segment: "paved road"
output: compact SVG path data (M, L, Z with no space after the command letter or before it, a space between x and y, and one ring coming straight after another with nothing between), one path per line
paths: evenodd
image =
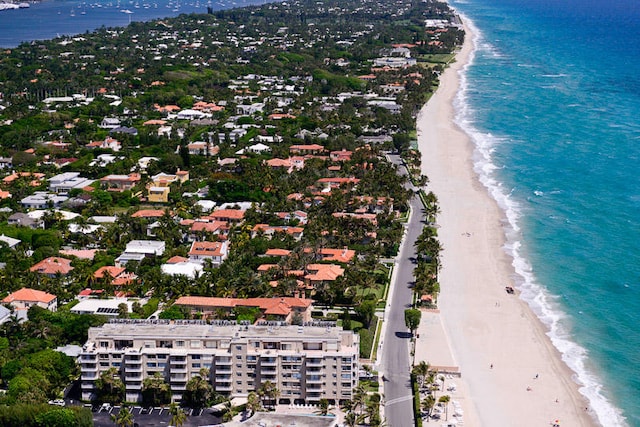
M418 196L414 196L411 202L412 214L409 221L406 225L406 234L397 259L394 284L389 308L386 314L386 331L382 345L382 363L384 375L385 417L389 426L394 427L414 427L412 397L410 381L410 357L409 353L410 335L404 320L404 310L409 307L412 301L412 291L410 287L413 281L413 272L415 256L414 243L416 239L422 231L423 207ZM397 158L390 158L395 165L400 163Z

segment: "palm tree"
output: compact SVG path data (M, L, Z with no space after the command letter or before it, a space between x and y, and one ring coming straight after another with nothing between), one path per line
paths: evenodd
M272 403L271 407L275 406L275 402L277 402L277 399L280 394L276 386L271 381L267 380L261 385L258 391L258 395L262 397L263 400Z
M352 402L353 406L352 409L358 411L358 415L361 415L366 402L367 391L364 385L360 384L354 389L352 398Z
M421 361L418 365L414 366L413 370L414 376L415 374L417 378L420 385L421 386L424 384L426 376L427 376L430 370L430 364L424 361Z
M448 404L450 400L450 396L448 395L442 395L438 400L438 402L446 404L445 405L445 420L448 420Z
M319 399L318 408L316 414L320 415L325 416L329 414L330 406L328 399L324 398Z
M131 412L128 407L122 407L117 415L111 414L110 418L113 423L118 427L130 427L134 425L134 418Z
M187 416L185 412L174 402L172 402L169 408L169 412L171 415L170 423L172 426L179 427L183 426L186 421Z
M426 412L428 416L430 416L434 406L435 406L436 400L432 395L428 395L422 402L422 409Z
M250 392L247 397L247 404L246 408L253 413L254 413L260 410L261 406L259 395L254 392Z

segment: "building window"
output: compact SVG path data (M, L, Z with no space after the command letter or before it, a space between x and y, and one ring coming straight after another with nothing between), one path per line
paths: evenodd
M199 363L193 363L192 366L192 368L197 369L201 368L201 364Z
M184 341L180 340L179 340L175 342L176 347L184 347L185 343Z
M191 355L192 360L199 360L201 359L201 355L195 354L193 355Z
M191 343L191 348L200 348L201 346L201 341L197 340L192 340Z

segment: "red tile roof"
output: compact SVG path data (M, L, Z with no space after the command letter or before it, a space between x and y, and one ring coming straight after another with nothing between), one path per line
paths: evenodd
M11 303L17 301L38 302L48 304L56 298L56 296L43 291L36 290L28 288L23 288L19 290L10 294L1 301L4 303Z
M50 257L41 261L30 268L30 271L37 272L42 274L53 275L60 273L62 275L66 275L74 269L71 265L71 260L65 258L57 257Z

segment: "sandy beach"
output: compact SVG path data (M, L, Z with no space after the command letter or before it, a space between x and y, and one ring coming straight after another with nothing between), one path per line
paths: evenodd
M549 426L557 419L561 426L593 426L599 424L591 417L587 401L579 393L573 375L549 340L544 326L525 303L518 296L505 293L505 285L513 284L515 275L510 259L504 251L503 213L474 174L472 162L473 147L469 137L454 124L453 102L459 86L459 71L469 59L473 49L472 37L467 27L466 42L453 63L442 76L438 90L423 109L418 119L418 136L423 172L431 179L427 187L437 195L441 210L438 220L440 241L443 247L440 279L439 318L443 334L433 342L421 335L421 341L429 344L416 350L416 362L439 357L428 347L447 346L450 351L451 362L458 366L462 374L459 398L467 408L464 425L501 426Z

